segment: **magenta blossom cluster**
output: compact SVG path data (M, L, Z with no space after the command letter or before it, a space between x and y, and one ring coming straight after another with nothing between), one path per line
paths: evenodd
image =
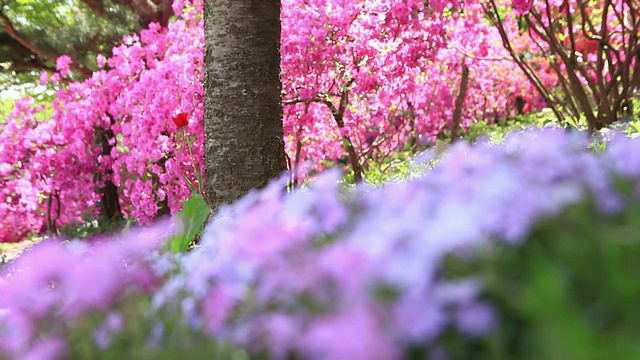
M127 36L123 40L123 44L113 49L113 56L106 60L107 68L94 73L91 78L67 91L69 97L59 101L68 111L86 108L92 110L82 112L93 125L112 131L113 135L109 140L110 153L98 156L97 160L103 173L113 172L112 180L120 190L120 204L126 217L134 219L141 223L149 223L157 215L160 202L165 201L172 212L176 212L191 194L184 177L195 180L197 176L196 171L203 173L203 75L203 55L204 39L202 13L192 6L191 2L174 2L174 9L182 18L169 24L167 30L153 23L138 35ZM188 113L187 125L179 129L171 119L179 113Z
M42 73L41 83L54 83L59 89L50 113L30 106L28 100L20 101L0 136L0 205L0 241L18 241L27 234L70 226L97 215L101 189L108 180L118 187L120 207L126 218L148 224L162 211L177 212L191 193L187 181L194 182L203 171L203 53L204 43L203 0L173 1L177 19L164 28L153 23L143 32L125 37L121 45L113 49L111 58L100 55L95 61L102 69L83 82L69 82L71 58L59 57L55 74ZM317 170L344 156L345 139L355 147L360 163L383 161L410 142L430 142L435 135L452 126L454 105L461 86L462 67L469 67L468 90L462 111L461 126L515 114L514 100L518 95L534 106L539 105L530 88L507 56L494 29L485 20L477 2L440 1L427 8L423 1L289 1L282 1L282 73L286 148L294 166L309 163Z
M521 97L529 110L540 106L541 102L534 90L503 47L499 34L486 19L480 2L428 2L417 0L397 2L388 0L362 1L287 0L283 2L282 23L282 66L285 134L287 151L294 164L310 161L316 169L346 155L342 139L346 138L352 143L361 162L380 161L412 142L428 142L453 126L454 105L462 86L467 87L459 126L465 127L478 120L490 122L516 114L515 98ZM470 70L465 85L462 78L464 66Z
M93 128L91 124L71 119L74 113L69 113L67 121L59 121L55 119L41 121L37 118L43 107L34 106L33 98L26 98L17 102L0 134L0 242L18 241L31 232L47 230L51 222L61 225L80 221L82 215L95 215L94 205L98 199L98 195L93 190L93 174L97 170L96 153L95 149L87 148L85 140L93 137ZM84 109L76 109L80 112Z
M609 151L599 156L588 151L586 138L557 129L541 129L510 135L498 146L482 143L471 147L461 142L453 146L434 168L418 178L380 188L361 187L349 192L339 184L340 172L332 171L318 177L311 187L286 194L283 182L274 182L267 189L253 193L221 211L208 225L199 248L183 258L178 273L155 296L156 308L180 303L185 323L204 330L215 339L234 342L256 353L268 352L272 358L281 359L290 356L313 359L399 359L411 347L427 346L437 351L438 337L446 330L453 330L471 337L487 335L496 324L491 304L481 299L482 285L479 279L443 277L443 260L448 257L467 259L494 241L516 245L525 240L532 226L537 220L557 214L568 205L593 197L603 213L622 210L622 199L612 186L614 177L621 176L637 182L640 178L638 161L621 160L640 149L640 142L617 139Z
M191 194L185 178L195 183L198 172L203 174L203 55L204 39L201 1L174 1L174 11L182 16L164 29L154 23L139 34L125 37L122 45L114 48L112 57L98 56L97 63L105 68L83 82L69 82L71 59L65 55L57 60L57 71L50 77L48 73L42 73L41 82L57 84L58 89L50 111L34 105L33 99L24 99L18 102L0 133L0 242L20 241L25 235L77 224L98 214L99 190L107 180L113 181L119 189L120 205L126 217L142 223L150 223L156 216L163 201L173 213L177 211ZM181 113L185 123L179 129L171 118Z

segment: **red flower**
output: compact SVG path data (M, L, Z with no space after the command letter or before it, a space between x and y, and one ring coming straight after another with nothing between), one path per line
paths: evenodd
M183 112L180 113L175 116L173 118L172 116L172 120L177 127L180 128L185 126L188 124L187 113Z

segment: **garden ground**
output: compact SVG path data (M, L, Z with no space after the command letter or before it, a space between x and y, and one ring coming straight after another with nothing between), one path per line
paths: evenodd
M5 262L13 260L19 256L22 253L41 240L34 240L32 241L25 241L17 243L4 243L0 244L0 261Z

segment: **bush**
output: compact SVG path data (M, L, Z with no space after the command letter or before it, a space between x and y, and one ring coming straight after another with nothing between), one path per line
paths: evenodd
M588 203L572 206L559 216L544 220L534 228L527 241L518 247L497 247L483 264L481 272L487 284L487 295L500 310L499 327L492 335L492 359L500 358L499 354L509 354L509 358L526 359L610 359L615 358L640 359L640 347L636 340L640 334L640 312L637 308L637 300L640 295L640 286L637 280L640 275L640 221L640 206L635 202L627 206L624 212L603 216L595 205Z
M480 358L603 358L611 354L637 355L637 316L632 303L637 297L637 251L640 171L640 142L615 136L601 153L589 152L587 137L557 129L538 129L509 135L497 146L482 141L472 147L460 142L451 147L423 176L377 188L361 185L349 191L339 184L340 172L331 171L318 177L310 187L287 194L285 178L222 209L206 228L199 247L187 253L164 252L163 239L174 231L169 224L159 224L143 231L84 244L73 242L63 246L51 242L39 245L5 269L0 288L0 353L8 359L81 357L94 358L109 354L117 358L134 358L140 354L174 354L187 348L193 358L407 359L438 358L447 354L453 359Z

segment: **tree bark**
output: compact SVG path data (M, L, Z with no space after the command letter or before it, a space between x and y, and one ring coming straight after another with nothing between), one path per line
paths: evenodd
M205 109L205 143L206 199L212 211L216 211L223 204L232 202L254 188L265 186L269 180L278 176L286 169L283 137L280 71L280 0L205 0L205 88L206 92Z
M100 205L101 213L108 222L113 225L117 225L123 218L119 202L119 195L117 186L112 182L113 170L108 168L104 173L97 171L97 180L102 180L103 185L98 188L98 192L100 195ZM102 147L101 155L106 156L110 156L113 146L109 144L109 141L115 137L112 130L99 127L94 127L94 133L95 141L97 145ZM110 114L109 117L113 125L114 121Z
M460 131L460 126L462 114L462 110L464 102L466 98L466 94L468 87L469 74L469 70L468 66L464 63L464 59L462 59L462 73L460 85L459 90L455 104L452 122L451 133L451 137L450 142L453 143L458 139Z

